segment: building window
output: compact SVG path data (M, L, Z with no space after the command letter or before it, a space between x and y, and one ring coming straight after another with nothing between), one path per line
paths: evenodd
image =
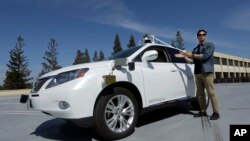
M231 72L230 74L230 78L234 78L234 73Z
M220 79L221 77L221 72L215 72L215 75L216 79Z
M248 63L248 67L250 68L250 63Z
M227 65L227 59L223 58L222 59L222 65Z
M228 73L226 72L223 73L224 78L229 78L228 75Z
M233 66L233 60L230 59L229 62L229 66Z
M247 62L244 62L244 67L247 68Z
M235 60L235 66L239 66L238 62L239 61Z
M214 57L214 63L219 65L220 63L220 58L218 57Z
M236 78L239 78L239 73L236 73Z
M241 73L241 78L246 76L245 75L244 73Z
M243 67L243 63L244 62L240 61L240 67Z

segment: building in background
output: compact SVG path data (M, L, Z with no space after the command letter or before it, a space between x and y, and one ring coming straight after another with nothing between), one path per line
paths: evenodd
M239 57L221 53L217 52L215 52L214 55L215 67L215 83L223 83L246 82L250 82L250 59L244 58Z

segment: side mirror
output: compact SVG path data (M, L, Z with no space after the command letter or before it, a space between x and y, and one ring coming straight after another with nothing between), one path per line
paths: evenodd
M147 61L152 61L158 58L158 52L155 50L150 50L148 51L147 51L143 54L142 59L144 61L149 62Z

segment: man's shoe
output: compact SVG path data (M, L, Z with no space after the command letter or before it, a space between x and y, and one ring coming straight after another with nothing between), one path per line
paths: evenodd
M214 112L210 118L210 120L216 120L220 118L220 117L219 113L215 112Z
M196 118L204 116L207 116L206 112L199 112L199 113L194 115L195 119Z

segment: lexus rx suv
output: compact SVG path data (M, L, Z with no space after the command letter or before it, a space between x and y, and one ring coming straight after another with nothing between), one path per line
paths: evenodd
M179 101L191 101L194 106L198 104L196 98L195 85L193 72L194 68L194 64L187 64L183 58L176 58L175 55L182 51L158 39L151 35L148 35L140 46L131 48L114 54L108 59L104 61L77 65L67 67L47 73L40 77L36 82L33 89L29 95L21 95L21 102L27 103L28 107L42 112L58 118L72 121L76 124L83 127L91 125L102 138L112 140L119 139L128 136L133 132L138 120L138 115L143 112L153 107Z

